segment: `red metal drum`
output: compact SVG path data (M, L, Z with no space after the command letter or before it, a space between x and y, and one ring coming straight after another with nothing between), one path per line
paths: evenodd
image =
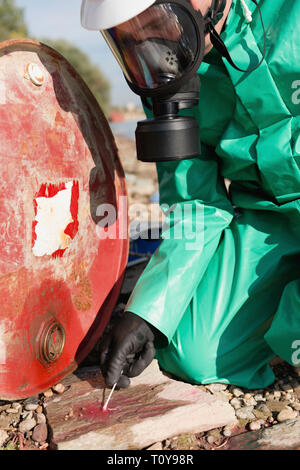
M92 348L106 326L118 296L128 255L126 191L124 177L113 137L106 120L97 103L85 84L66 60L55 51L40 43L28 40L14 40L0 44L0 165L1 171L0 212L0 296L1 300L0 321L0 399L19 399L41 392L56 383L73 370ZM107 215L106 209L115 211L115 218L101 224Z

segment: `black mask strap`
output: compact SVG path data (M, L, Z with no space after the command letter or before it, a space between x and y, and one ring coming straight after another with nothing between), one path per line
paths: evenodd
M212 24L214 26L223 18L224 12L226 5L226 0L213 0L211 6L207 11L204 17L204 20L208 23ZM208 32L208 28L207 27L206 33Z
M212 7L205 16L207 21L206 26L207 30L205 31L210 34L211 41L213 45L227 60L235 69L241 72L252 72L260 66L264 60L266 55L266 33L264 24L261 10L259 5L256 0L252 0L256 5L258 9L261 20L264 36L264 49L263 56L259 63L254 67L250 68L246 70L239 68L233 61L230 56L229 52L220 36L217 32L214 27L216 23L212 18L217 18L218 12L212 12ZM225 2L226 7L226 0L223 0L222 4ZM213 1L213 6L215 3Z

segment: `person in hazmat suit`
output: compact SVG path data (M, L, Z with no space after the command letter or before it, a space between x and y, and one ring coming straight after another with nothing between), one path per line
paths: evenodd
M161 208L176 206L176 214L165 210L168 227L163 231L161 245L151 259L132 294L123 317L102 342L100 363L108 386L127 387L131 378L140 374L155 356L163 369L192 384L219 382L254 389L269 386L275 379L268 362L277 354L292 365L300 366L300 38L300 2L292 0L244 0L227 0L215 24L236 68L211 44L209 33L205 38L205 56L198 70L201 81L198 106L181 112L197 119L201 138L201 154L193 158L176 161L161 161L157 163ZM130 2L123 1L132 18L155 2L137 0ZM204 15L212 4L212 0L190 0L193 7ZM174 229L184 225L183 237L168 236ZM84 0L82 15L88 17L91 0ZM193 215L190 206L198 209L198 220L194 222ZM249 61L260 65L246 72ZM103 1L99 0L99 14L103 14ZM227 178L231 183L228 191L224 182ZM264 22L265 32L260 19Z

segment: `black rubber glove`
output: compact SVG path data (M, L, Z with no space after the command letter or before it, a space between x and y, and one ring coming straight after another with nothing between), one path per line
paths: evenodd
M154 335L152 329L148 323L138 316L130 312L125 312L124 315L103 340L100 346L100 367L108 387L112 387L117 382L117 388L127 388L130 384L129 377L136 377L151 363L155 355L154 340Z

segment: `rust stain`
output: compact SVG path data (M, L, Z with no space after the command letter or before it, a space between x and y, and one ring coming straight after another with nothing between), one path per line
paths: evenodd
M29 154L29 147L27 142L26 141L22 141L19 149L19 153L20 155L24 155Z
M89 279L87 277L86 280L82 281L81 285L81 289L80 293L74 296L73 299L74 304L78 310L82 311L86 311L90 309L92 305L92 292Z
M0 298L6 301L5 305L5 309L8 309L10 312L10 317L14 317L20 314L23 310L24 305L26 296L29 288L28 283L28 272L25 267L15 272L10 273L0 278Z
M55 125L65 125L65 120L61 114L62 113L58 112L56 114L55 121Z
M78 310L82 311L86 311L90 309L92 305L92 289L90 280L87 275L87 268L84 262L81 262L78 267L74 266L72 273L70 277L75 283L76 289L77 292L73 295L72 299L75 306Z
M29 386L29 384L27 381L19 385L19 387L18 387L20 391L26 390Z
M61 244L61 249L64 250L68 248L72 240L72 238L68 235L66 234L64 230L60 232Z

